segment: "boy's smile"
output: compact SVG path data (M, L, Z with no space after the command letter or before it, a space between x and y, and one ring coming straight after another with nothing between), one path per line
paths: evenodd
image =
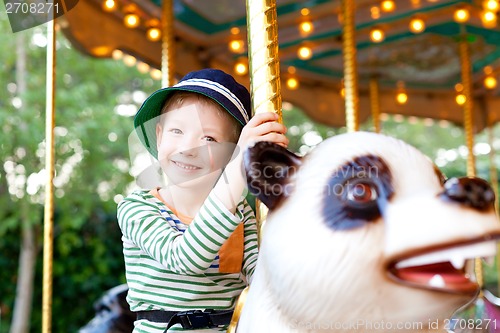
M220 175L222 169L229 160L235 144L231 143L232 124L228 119L220 115L221 111L214 105L201 102L195 98L187 98L179 108L170 110L165 113L157 126L158 159L163 170L167 176L170 184L185 186L193 186L197 184L201 184L213 186Z

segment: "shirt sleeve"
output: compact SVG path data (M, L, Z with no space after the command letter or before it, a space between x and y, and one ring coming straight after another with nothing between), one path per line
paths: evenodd
M146 199L144 195L135 193L120 202L118 206L118 222L124 237L128 239L151 257L157 261L168 270L179 274L190 275L196 275L203 274L210 266L217 255L220 248L240 223L240 219L233 214L219 201L215 195L210 194L205 201L200 210L184 233L172 227L162 215L159 207L154 203Z
M249 204L248 204L245 199L242 211L242 218L244 225L244 252L242 272L246 277L248 283L251 283L257 260L258 256L257 225L256 222L255 214L253 210Z

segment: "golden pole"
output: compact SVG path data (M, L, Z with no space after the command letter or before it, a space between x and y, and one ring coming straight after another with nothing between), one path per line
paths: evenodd
M276 4L276 0L246 0L247 17L248 49L250 81L250 92L252 100L252 113L255 114L265 112L276 112L279 116L279 122L282 122L282 105L280 79L280 73L278 53L278 34ZM267 215L267 208L259 202L257 202L257 222L259 245L261 236L261 229Z
M279 122L282 122L282 107L279 60L278 55L278 33L276 5L276 0L246 0L248 45L249 68L250 78L250 90L252 106L252 114L267 112L276 112L279 116ZM239 298L229 327L227 332L232 333L236 332L236 326L240 316L247 295L248 287L242 293ZM262 227L267 216L267 207L257 200L256 204L257 210L256 214L258 235L258 243L260 243Z
M467 161L467 176L472 177L476 175L475 164L475 160L473 152L474 139L473 116L472 79L471 81L472 72L469 47L463 25L462 26L462 35L460 39L459 47L461 66L461 74L463 89L463 93L466 99L463 106L464 118L464 127L466 139L466 145L468 150ZM476 258L474 262L474 270L477 283L482 288L484 284L482 263L480 258Z
M473 105L472 90L471 73L470 52L468 44L464 36L460 41L459 47L460 51L461 69L461 73L463 88L463 93L466 99L463 106L464 118L464 127L466 139L466 145L468 150L467 165L467 176L475 176L476 172L475 167L475 159L473 153L474 136L473 121Z
M378 80L376 77L372 77L369 82L370 96L371 111L372 115L374 130L376 133L380 133L380 108L379 89L379 85Z
M175 51L174 28L174 17L173 0L163 0L162 11L162 60L161 64L162 78L162 87L166 87L174 85L175 73Z
M341 0L343 29L342 31L343 37L343 43L342 47L344 67L344 80L345 102L346 122L347 132L359 131L359 104L357 74L356 48L355 33L355 24L354 20L355 6L354 0Z
M54 189L53 185L55 156L54 149L55 106L55 81L56 59L56 44L55 18L47 22L47 48L46 79L46 118L45 161L46 177L45 193L44 216L44 235L43 258L43 283L42 306L42 333L47 333L51 332L52 305L53 255L53 205Z

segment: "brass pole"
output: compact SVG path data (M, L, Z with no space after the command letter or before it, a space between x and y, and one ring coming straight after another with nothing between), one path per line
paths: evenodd
M162 60L161 64L162 78L162 87L166 87L174 85L175 75L175 55L174 17L173 0L163 0L162 5Z
M249 68L250 78L250 90L252 106L252 114L267 112L276 112L279 116L279 122L283 122L282 115L282 107L279 60L278 55L278 30L277 21L276 0L246 0ZM242 309L245 302L248 290L248 286L242 293L239 298L230 324L227 331L228 333L232 333L236 332L236 326L241 314ZM267 207L262 203L257 200L256 205L257 210L256 214L258 238L259 246L260 243L263 225L267 216Z
M380 133L380 106L379 89L379 85L378 80L375 76L370 79L369 85L370 93L370 99L372 118L373 122L374 130L376 133Z
M282 107L279 60L278 55L278 34L276 4L276 0L246 0L247 20L248 48L250 83L250 91L252 102L252 113L255 114L265 112L276 112L279 116L279 121L282 122ZM259 243L260 245L261 229L267 215L267 209L262 203L257 203L257 222Z
M463 93L465 96L465 102L463 106L464 127L466 139L466 145L468 150L467 161L467 176L472 177L476 175L475 164L475 160L473 152L474 139L473 108L472 83L472 69L470 59L470 51L463 25L462 26L462 35L460 39L459 46L461 69L461 74L463 89ZM484 284L483 270L481 258L476 258L474 262L474 270L477 283L482 288Z
M488 112L488 141L490 148L489 156L490 172L490 182L495 194L495 204L494 202L495 211L498 215L499 211L499 204L498 197L499 193L498 182L498 178L495 160L496 155L493 143L494 139L494 123L492 119L492 114ZM500 256L500 251L499 254ZM500 270L500 265L499 268Z
M495 195L495 201L494 205L495 211L498 217L499 211L499 204L498 197L499 193L498 182L498 178L495 160L496 155L493 143L494 139L494 124L492 120L492 114L488 111L488 129L487 127L488 135L488 141L490 148L489 156L490 176L490 183L494 191ZM497 244L497 253L496 257L497 273L497 277L500 276L500 244ZM500 290L500 280L497 282L498 290Z
M54 188L53 184L55 159L54 146L55 106L55 82L56 60L56 41L55 18L47 22L47 52L46 75L46 117L45 160L46 178L45 193L44 216L44 235L43 258L43 282L42 305L42 333L47 333L51 332L53 275L53 224Z
M471 72L470 53L469 46L465 38L462 38L459 45L461 65L461 73L463 88L463 93L465 96L465 102L463 106L464 118L464 127L466 139L466 145L468 150L467 165L467 176L475 176L476 172L475 167L475 159L473 153L474 136L473 121L473 104L472 89Z
M345 108L346 116L346 125L348 133L349 132L359 131L359 100L358 93L357 70L356 52L355 29L354 15L355 11L355 0L341 0L343 29L342 30L343 39L342 52L343 50L344 73Z

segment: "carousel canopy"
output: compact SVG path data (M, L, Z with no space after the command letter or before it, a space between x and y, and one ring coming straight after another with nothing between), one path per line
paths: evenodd
M465 39L470 46L470 60L472 68L475 130L479 131L489 124L500 120L500 101L496 84L496 77L500 68L500 30L497 26L498 1L399 0L395 1L357 0L355 16L361 123L370 117L369 81L374 78L378 81L381 112L447 120L459 124L463 122L462 108L455 99L460 93L461 69L459 43ZM299 106L314 120L336 127L345 125L342 79L343 75L341 0L277 0L279 50L283 100ZM132 56L143 65L159 69L161 62L161 0L79 0L76 7L57 21L65 34L77 48L93 57ZM181 76L192 70L210 66L221 68L238 75L241 82L248 84L249 79L244 67L247 63L246 4L244 0L174 0L176 55L176 73ZM406 93L408 97L404 104L396 100L397 93ZM287 86L287 80L296 78L298 86ZM235 65L241 63L243 74L236 74Z

